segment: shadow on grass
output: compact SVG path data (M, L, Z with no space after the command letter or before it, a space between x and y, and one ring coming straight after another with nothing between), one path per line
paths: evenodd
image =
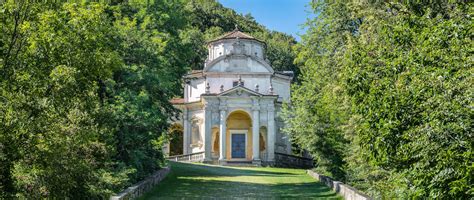
M140 199L227 199L231 198L272 199L286 198L297 199L327 198L332 199L338 199L341 198L323 184L319 182L307 181L308 180L303 170L297 170L270 168L249 168L247 169L193 164L177 163L171 163L172 171L165 179L150 192ZM232 178L242 176L259 180L267 178L275 178L279 180L269 183L257 183L237 181ZM293 180L305 179L305 181L297 182L286 181ZM207 180L218 177L227 180Z
M251 176L284 176L295 175L295 173L281 172L274 171L260 170L258 169L266 169L264 168L250 167L246 169L244 167L240 168L221 166L206 165L200 164L182 163L170 162L174 171L179 171L183 174L180 175L195 176L200 176L205 175L210 177L215 176L244 176L242 175Z

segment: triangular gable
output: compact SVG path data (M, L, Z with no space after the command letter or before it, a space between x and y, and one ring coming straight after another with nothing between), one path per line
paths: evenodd
M230 96L233 94L237 94L237 96L241 96L244 94L245 94L249 96L263 96L263 94L259 93L242 86L237 86L222 92L216 95L219 96Z

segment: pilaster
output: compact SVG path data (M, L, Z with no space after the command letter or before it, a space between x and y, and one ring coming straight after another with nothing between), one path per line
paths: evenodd
M183 113L183 154L189 154L190 138L190 128L189 123L188 112L189 112L187 108L184 108Z
M253 104L252 111L253 109L252 126L252 145L253 143L252 151L253 155L252 159L254 163L260 164L260 152L259 143L260 145L259 136L259 130L260 124L259 126L260 118L260 111L259 100L256 96L253 99Z
M268 147L268 160L269 162L273 162L274 161L275 143L275 106L273 102L272 102L268 104L268 109L267 107L268 113L268 125L267 129L268 131L267 135Z
M219 128L220 138L219 146L220 144L219 151L219 162L221 163L225 163L226 157L226 132L227 128L226 127L227 107L225 99L221 99L219 108L220 114L220 124Z
M205 102L204 110L205 114L204 135L204 151L205 149L204 157L204 161L206 162L210 162L212 159L212 135L211 131L212 121L212 114L211 105L209 102Z

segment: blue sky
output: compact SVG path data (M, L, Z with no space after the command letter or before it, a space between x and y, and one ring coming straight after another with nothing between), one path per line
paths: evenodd
M250 13L255 18L257 22L265 26L269 29L287 33L292 35L298 39L300 39L298 35L304 33L301 25L305 22L307 18L311 16L308 11L310 10L308 5L311 0L217 0L226 7L234 9L236 12L244 14Z

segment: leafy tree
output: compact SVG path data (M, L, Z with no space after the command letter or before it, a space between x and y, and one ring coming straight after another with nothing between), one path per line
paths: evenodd
M314 157L319 171L341 180L345 180L344 161L344 153L346 142L344 138L344 132L351 130L347 123L350 118L349 100L344 95L341 79L338 75L344 68L340 61L348 35L355 32L357 22L347 13L348 8L346 4L340 3L333 6L315 5L315 12L320 13L317 18L308 22L308 33L302 37L302 42L295 47L298 53L295 62L301 65L300 83L292 87L291 105L284 106L283 114L286 124L284 131L292 137L292 141L310 152Z
M189 55L193 55L186 44L183 44L186 38L178 37L186 34L183 29L185 24L180 21L183 15L178 13L179 5L167 1L151 3L145 1L119 5L112 8L114 12L114 27L118 34L119 43L117 49L124 62L124 66L114 72L113 78L105 81L106 95L104 106L110 119L107 123L114 131L114 146L117 153L113 158L138 171L131 177L135 183L160 168L163 160L161 149L164 139L161 134L167 130L169 117L175 115L176 111L169 102L170 98L180 91L181 84L178 80L186 71L186 59Z
M98 196L108 193L126 181L126 171L116 171L109 167L110 150L105 142L111 136L107 128L98 124L96 117L101 114L99 98L96 94L98 80L109 78L115 68L121 64L120 56L110 48L112 30L107 16L103 14L104 6L97 4L82 6L67 3L62 6L7 2L2 7L1 22L5 34L2 38L1 67L2 80L0 78L2 104L0 108L2 125L0 141L6 165L2 165L2 196L8 197L14 195L27 198L48 197L52 198ZM108 177L113 172L115 177Z
M324 3L312 4L319 17L308 22L308 31L301 44L297 45L298 56L296 61L302 63L301 84L294 86L291 107L286 108L284 115L289 126L286 130L296 143L309 150L316 158L322 171L342 179L378 198L422 198L463 199L473 196L472 181L473 144L472 127L472 62L470 54L472 50L472 30L472 6L468 4L445 4L433 6L420 3L356 3L344 4ZM343 173L336 173L335 169L342 169Z
M356 133L362 142L361 147L368 152L368 158L375 165L395 172L405 179L400 186L408 191L402 192L411 197L452 198L467 198L472 192L472 158L473 137L471 132L472 124L472 109L469 109L472 92L472 77L468 74L473 74L469 53L473 46L469 39L473 35L468 31L473 22L468 17L472 10L466 4L451 5L441 12L432 9L410 10L410 6L395 4L383 5L391 12L373 13L374 20L368 18L361 28L359 37L352 39L349 45L351 52L347 51L348 63L346 82L349 95L353 97L354 111L362 117Z
M168 100L181 91L180 77L187 71L190 60L194 55L190 38L195 32L182 17L182 3L173 1L120 3L112 5L94 3L76 4L42 4L15 2L11 1L2 5L0 16L2 26L0 68L1 75L0 84L1 114L0 155L1 189L2 197L51 198L73 197L78 198L105 198L112 193L122 189L128 184L138 181L159 168L163 161L161 149L163 142L162 133L168 129L168 120L177 113Z

